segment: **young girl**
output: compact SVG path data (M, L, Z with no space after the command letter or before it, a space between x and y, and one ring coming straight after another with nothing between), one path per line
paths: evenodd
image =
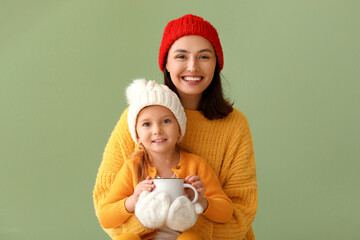
M219 223L226 223L231 219L233 212L232 202L223 191L216 175L204 159L196 155L180 150L177 145L184 136L186 127L186 115L179 99L167 86L158 84L154 81L136 80L127 88L127 97L130 105L127 118L130 134L134 141L140 148L129 160L125 162L115 179L110 191L101 206L98 214L101 225L105 228L112 228L119 227L135 213L144 226L155 228L149 234L138 236L130 230L116 239L152 239L156 240L187 239L201 239L197 233L192 231L178 232L178 226L185 224L193 219L190 212L192 204L189 200L180 203L177 199L169 207L165 205L166 201L160 194L154 193L152 198L147 197L143 198L146 202L141 204L143 208L135 210L141 199L141 192L151 192L155 186L151 178L184 178L186 182L190 183L197 189L199 196L197 203L202 207L204 216L211 221ZM154 210L147 207L155 205L160 208L159 212L164 214L153 215ZM196 223L194 222L184 228L179 228L184 230ZM185 216L179 223L180 216ZM172 216L177 218L166 219ZM166 227L162 224L166 222Z

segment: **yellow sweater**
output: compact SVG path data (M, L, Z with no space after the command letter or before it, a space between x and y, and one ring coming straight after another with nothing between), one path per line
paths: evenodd
M225 193L233 202L233 215L231 219L228 223L216 223L210 220L202 214L200 215L196 224L192 229L198 232L204 240L224 240L255 239L251 225L255 217L257 206L257 191L256 172L252 138L246 117L235 108L226 118L218 120L207 120L199 111L189 110L185 110L187 118L187 130L183 139L180 144L181 148L187 151L203 157L213 169L219 180L222 188ZM101 164L99 169L93 194L96 214L98 215L100 207L103 203L114 181L116 176L126 159L133 153L136 148L128 130L127 119L127 110L125 110L112 133L110 138L106 146ZM134 214L128 218L119 228L103 229L114 239L123 232L133 232L142 235L150 234L153 231L143 227Z
M233 209L231 200L226 195L221 188L220 184L214 172L204 159L196 155L182 151L182 156L180 162L172 169L178 178L184 178L191 174L198 175L204 183L206 191L204 195L208 200L209 206L203 214L209 219L215 222L224 223L230 221L233 213ZM128 197L132 195L137 184L136 175L137 168L133 166L138 166L139 158L126 161L117 176L104 202L100 208L99 215L100 224L105 228L111 228L118 227L134 214L128 212L125 207L125 202ZM156 168L150 166L148 169L148 175L155 179L157 173Z

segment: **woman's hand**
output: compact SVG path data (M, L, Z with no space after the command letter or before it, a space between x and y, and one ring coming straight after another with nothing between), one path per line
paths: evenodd
M204 210L204 211L206 210L208 206L208 202L206 198L203 196L206 190L203 185L203 181L201 180L199 176L195 175L188 175L184 180L184 182L190 184L197 189L198 195L199 195L198 200L197 202L200 203ZM193 190L189 189L185 189L187 195L190 200L193 200L195 196Z
M155 187L155 186L149 175L146 179L141 182L135 187L134 192L125 202L125 206L128 212L132 213L135 209L135 206L141 193L144 191L145 191L151 192Z

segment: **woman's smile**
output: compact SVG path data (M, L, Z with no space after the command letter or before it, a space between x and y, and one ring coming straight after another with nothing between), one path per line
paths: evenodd
M185 100L194 99L199 102L203 92L210 84L212 82L216 65L216 56L215 51L210 41L203 37L195 35L191 35L182 37L176 40L170 48L168 54L166 65L166 69L170 74L171 79L177 90L183 105ZM195 103L196 106L199 103Z
M194 85L198 84L203 78L204 77L198 76L191 76L185 75L187 76L182 76L181 79L189 84Z

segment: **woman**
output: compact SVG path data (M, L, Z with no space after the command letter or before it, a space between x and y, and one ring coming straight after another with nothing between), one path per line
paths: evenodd
M164 74L164 81L173 91L177 93L185 110L187 119L186 133L180 144L182 149L201 156L206 159L215 172L226 195L233 201L234 213L230 222L225 224L214 223L201 215L192 230L200 234L202 239L255 239L252 227L257 208L257 188L255 162L252 139L248 123L246 117L229 103L223 96L220 75L224 63L222 49L216 29L208 22L197 16L189 14L168 23L164 32L159 55L159 65ZM117 174L123 164L135 149L127 124L127 110L125 110L111 135L106 147L98 174L94 191L94 201L96 213L109 190ZM134 232L144 240L151 230L144 228L135 216L131 216L127 221L117 228L104 230L115 239L123 232Z

